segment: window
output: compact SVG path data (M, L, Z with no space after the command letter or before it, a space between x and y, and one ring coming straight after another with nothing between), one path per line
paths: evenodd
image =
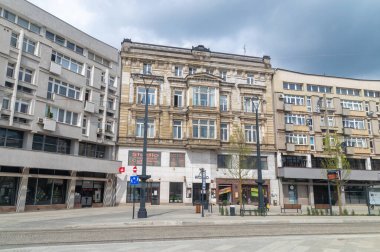
M326 93L332 93L332 87L328 86L315 85L309 84L307 86L307 91L313 92Z
M35 150L41 150L47 152L61 153L66 154L70 154L71 140L67 139L59 138L51 136L42 135L38 134L34 134L33 136L33 140L32 149Z
M102 145L93 144L84 142L80 142L79 145L79 150L78 154L81 156L85 156L89 157L98 158L102 159L105 158L106 146Z
M232 168L232 156L230 155L219 155L221 154L217 155L217 167L220 168Z
M29 178L28 184L27 186L26 205L42 205L61 204L65 204L66 196L67 180L60 179L36 178Z
M257 169L257 157L255 156L249 156L242 160L242 169ZM268 169L267 158L268 157L261 157L261 167L263 170L267 170Z
M220 72L220 76L225 82L227 78L227 71L222 71Z
M114 104L115 106L114 102L114 99L112 98L108 98L107 101L107 109L114 110L115 109Z
M310 136L310 148L311 150L315 150L315 140L314 136Z
M361 129L365 129L365 124L364 120L360 119L356 119L344 118L343 121L343 127L346 128Z
M214 139L215 137L215 121L213 120L203 120L199 119L201 120L193 120L193 138L197 138Z
M137 99L138 99L137 103L140 104L145 104L146 99L145 97L146 93L146 89L143 87L138 87L138 95ZM155 89L149 88L148 91L148 105L155 105L155 101L156 91Z
M100 56L95 54L95 53L89 51L88 53L88 57L89 59L94 61L100 64L104 65L108 67L110 66L110 61L109 61L104 58Z
M177 77L181 77L183 73L182 66L175 66L175 76Z
M82 121L82 135L88 135L88 129L87 131L88 126L88 122L89 122L86 115L84 115Z
M248 73L247 76L247 84L251 84L250 85L254 84L254 75L252 73Z
M147 63L144 63L143 66L143 74L152 74L152 65Z
M299 168L306 167L307 161L307 160L306 156L297 156L287 155L283 155L282 158L282 166L285 167L297 167Z
M286 90L294 90L301 91L302 89L302 84L298 83L283 82L283 89Z
M194 67L189 67L189 75L192 75L196 73L197 69Z
M345 95L356 96L360 96L360 89L343 88L341 88L337 87L336 89L336 93L338 94Z
M228 109L228 96L226 95L221 95L220 98L220 111L227 111Z
M114 125L113 121L106 121L105 130L105 131L109 133L113 133L113 125Z
M380 97L380 92L378 91L368 90L364 90L364 95L367 97L373 97L377 98Z
M212 75L213 73L213 69L209 68L206 68L205 71L206 73Z
M31 54L34 54L35 52L36 43L33 41L27 38L24 38L23 43L23 51Z
M29 27L29 22L26 20L20 17L18 17L17 22L17 24L26 29L30 28Z
M15 106L15 112L23 113L28 114L29 112L29 101L25 101L25 100L18 99L17 101L16 99Z
M185 167L185 153L170 153L170 166L173 167Z
M2 104L2 109L9 109L9 105L10 101L8 97L3 97Z
M35 33L38 34L40 34L40 29L42 29L38 26L32 23L30 25L30 30Z
M367 120L367 126L369 135L372 135L372 127L371 120Z
M302 134L296 134L288 133L290 134L286 134L286 143L290 143L298 145L307 145L307 136Z
M245 125L245 138L246 142L251 143L255 143L257 142L257 138L256 125Z
M136 137L144 137L144 119L137 119L136 124ZM147 137L150 138L154 138L154 120L149 119L148 122L147 133Z
M13 47L17 48L18 39L18 35L17 34L12 32L11 37L10 45Z
M255 110L257 109L259 114L260 110L259 99L258 97L244 97L243 100L243 106L244 112L256 112Z
M23 146L23 140L24 134L22 131L18 131L4 128L0 128L0 146L10 147L17 148L22 148Z
M359 111L363 111L363 105L361 101L356 101L344 100L340 102L342 103L341 104L343 108L347 108L347 109Z
M46 116L55 120L56 121L63 123L69 124L75 126L79 125L78 124L78 113L76 113L62 109L55 107L51 107L47 105L46 108Z
M11 12L10 12L6 10L4 10L4 15L3 13L4 18L11 22L15 23L16 19L16 15Z
M19 80L27 83L32 83L32 74L33 74L32 70L26 69L22 67L20 67L19 76Z
M83 63L81 63L62 54L54 51L52 53L51 60L60 65L64 68L76 73L81 74L82 72L83 67Z
M178 120L174 120L173 123L173 138L176 139L182 139L182 121Z
M14 78L15 64L13 63L8 63L7 68L6 76L9 78Z
M349 138L345 138L345 142L347 147L352 147L363 148L367 148L367 142L365 138L359 138L347 137Z
M347 159L347 160L350 164L350 168L353 170L366 170L365 159L348 158Z
M183 92L179 90L175 90L174 93L174 107L182 107L183 105Z
M334 127L334 118L329 116L327 117L328 121L328 126L330 127ZM323 126L325 126L326 128L327 125L325 121L325 117L323 116L321 116L321 121L320 125Z
M14 206L16 205L17 193L18 178L16 177L0 177L0 206ZM1 9L0 7L0 11L1 13Z
M47 98L52 100L52 94L55 93L60 95L63 96L78 100L80 99L80 88L70 84L61 81L50 77L49 79L48 86Z
M215 106L215 88L206 87L202 86L197 86L199 87L193 87L193 104L194 106L213 107Z
M309 95L306 100L307 110L307 112L312 112L312 107L311 98Z
M304 103L304 98L305 100L304 96L288 95L284 95L284 102L288 104L301 105L305 104Z
M305 125L305 117L304 115L294 114L286 114L285 117L285 123L288 124L301 125Z
M371 166L372 170L376 170L379 171L380 169L380 159L377 159L371 158Z
M229 138L228 129L228 124L226 123L221 123L220 128L220 137L221 141L223 141L227 142Z

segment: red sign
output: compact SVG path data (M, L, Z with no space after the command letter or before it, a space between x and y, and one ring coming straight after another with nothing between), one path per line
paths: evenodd
M137 171L137 167L135 165L133 168L133 173L136 173Z
M161 152L147 152L146 161L146 165L149 166L156 166L160 167L161 165ZM142 164L142 152L136 151L129 151L128 158L128 165L133 166L137 166L137 165L141 166Z
M125 167L119 167L119 173L124 173L125 171Z

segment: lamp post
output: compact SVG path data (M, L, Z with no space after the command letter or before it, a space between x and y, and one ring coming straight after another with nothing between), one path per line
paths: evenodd
M147 218L146 203L145 193L146 189L146 182L151 176L146 174L146 170L147 148L147 139L148 117L148 92L150 88L154 81L158 79L157 76L153 76L150 72L149 74L137 74L132 77L134 79L138 78L143 80L145 91L145 102L144 125L143 142L142 163L142 174L138 176L141 181L140 205L137 216L139 218ZM146 79L147 79L150 78L150 83L146 83Z
M259 213L259 215L266 215L266 208L264 204L263 185L264 183L262 177L261 157L260 142L259 120L258 110L259 110L260 103L262 103L262 99L261 101L258 97L253 97L252 106L253 106L255 110L256 120L256 134L257 140L256 138L257 147L256 164L258 172L258 178L256 182L258 186L259 205L258 209Z

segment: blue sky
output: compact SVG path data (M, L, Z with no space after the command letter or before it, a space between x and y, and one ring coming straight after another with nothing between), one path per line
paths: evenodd
M370 0L284 0L280 1L268 0L264 1L254 0L112 0L29 0L33 3L69 23L97 38L119 49L122 38L130 38L136 42L159 44L190 48L201 43L213 51L244 54L244 47L247 55L257 56L270 55L274 68L283 68L302 72L368 79L380 79L380 17L380 1Z

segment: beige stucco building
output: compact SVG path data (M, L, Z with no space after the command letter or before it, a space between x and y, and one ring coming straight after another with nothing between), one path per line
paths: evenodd
M258 176L255 169L256 141L254 98L260 99L259 116L263 171L266 198L271 202L278 201L278 185L275 168L275 146L271 84L273 73L268 56L254 57L215 52L201 45L189 49L133 42L127 38L122 44L121 56L122 62L122 89L120 109L119 158L127 169L126 174L119 175L119 181L129 181L134 164L138 166L137 174L141 174L141 156L143 137L144 104L147 100L149 106L148 137L148 161L147 174L153 176L148 184L147 197L152 204L169 203L193 203L200 199L201 180L199 176L199 168L205 168L207 176L207 189L210 202L227 201L235 203L238 198L237 180L227 171L230 166L230 141L235 125L243 129L251 152L247 164L249 172L244 183L243 192L247 202L257 201L257 186L254 180ZM122 200L131 201L131 186L127 183L127 194L117 195ZM145 98L144 79L146 84L151 84L148 99Z
M276 69L274 76L273 83L276 140L278 175L280 181L281 203L299 203L303 204L328 203L328 196L326 182L326 174L322 168L322 159L326 157L323 145L323 139L327 132L338 137L343 146L343 150L347 156L352 172L347 178L348 182L342 191L343 195L343 203L350 204L366 204L365 186L380 182L380 138L379 127L380 81L374 81L324 76L294 72L280 69ZM333 193L333 204L336 199L336 189Z

